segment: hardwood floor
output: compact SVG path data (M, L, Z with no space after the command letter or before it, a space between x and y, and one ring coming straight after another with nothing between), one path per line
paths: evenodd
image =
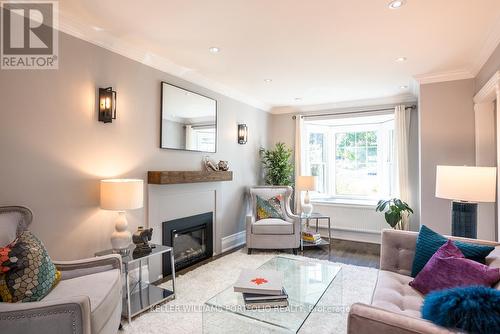
M328 246L305 248L303 254L300 250L298 254L308 257L335 262L356 265L377 268L379 268L380 254L380 245L371 243L359 242L337 239L332 239L331 255L328 254ZM241 246L230 251L215 256L209 259L200 262L188 268L181 270L176 273L176 276L184 274L205 264L220 258L226 255L244 248L246 246ZM259 250L253 250L252 253L266 252ZM282 253L291 253L291 250L283 250ZM164 279L165 281L168 277Z

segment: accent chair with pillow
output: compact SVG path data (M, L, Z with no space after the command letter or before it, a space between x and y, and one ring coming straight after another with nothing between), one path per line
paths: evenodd
M251 211L246 218L246 243L249 255L253 249L291 249L295 254L300 245L300 218L292 213L290 205L291 196L293 191L291 187L287 186L259 186L250 188L249 192L250 196Z
M414 262L417 246L418 232L391 230L383 230L382 237L380 268L378 278L372 298L371 305L356 303L351 306L348 321L348 334L367 334L380 333L403 334L427 333L432 334L457 333L458 331L442 327L423 319L421 311L425 296L413 288L409 284L418 273L432 254L425 254L425 250L432 248L434 252L441 246L431 243L430 239L424 240L424 253L418 255ZM486 256L485 264L491 268L500 268L500 245L494 242L454 237L447 237L456 242L457 246L461 249L466 257L473 258L477 250L466 249L470 244L488 246L492 251ZM427 234L434 233L434 242L437 234L429 229L422 227ZM500 285L498 281L493 288L500 290ZM423 257L428 259L421 263ZM447 242L441 240L443 245Z
M121 261L120 255L111 255L81 260L60 262L52 261L47 257L43 261L49 261L51 266L55 265L57 272L57 282L43 291L45 295L36 301L0 302L0 332L12 334L58 333L63 334L116 334L120 325L122 306ZM16 206L0 207L0 248L8 250L11 244L23 234L29 233L27 229L32 220L32 214L30 210L24 207ZM31 238L39 242L35 236ZM10 259L9 263L18 259ZM30 274L29 280L34 275Z

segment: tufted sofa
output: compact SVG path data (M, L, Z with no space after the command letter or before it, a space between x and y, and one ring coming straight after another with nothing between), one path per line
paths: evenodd
M348 319L348 334L372 334L376 333L401 334L428 333L437 334L454 332L422 319L420 309L423 302L424 296L407 284L413 279L410 275L416 246L417 232L390 230L383 230L382 235L380 269L376 286L373 295L371 305L359 304L352 304ZM500 244L492 242L472 239L450 237L451 239L480 244L492 245L497 248L486 258L486 264L493 267L500 267ZM500 282L494 287L500 290Z

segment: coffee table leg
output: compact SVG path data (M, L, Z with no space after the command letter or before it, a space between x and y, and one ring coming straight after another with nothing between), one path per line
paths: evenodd
M171 262L172 280L172 291L174 294L174 299L175 297L175 269L174 254L172 249L170 252L171 258Z
M328 238L329 244L329 257L331 254L331 219L332 218L328 217L328 236L329 240Z

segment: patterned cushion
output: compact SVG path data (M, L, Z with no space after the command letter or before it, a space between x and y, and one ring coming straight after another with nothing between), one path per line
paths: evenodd
M36 238L30 231L23 231L14 242L6 247L0 249L0 302L25 302L38 301L47 295L50 291L60 280L61 274L52 262L46 250L41 241Z
M429 260L440 247L445 244L448 240L447 238L424 225L422 225L416 242L415 256L413 261L411 277L415 277L421 271ZM466 258L485 264L485 257L495 249L495 248L491 246L473 244L459 241L455 241L455 244L460 250Z
M283 215L281 203L282 199L282 195L278 195L268 199L264 199L259 196L256 196L257 221L258 220L270 218L277 218L284 219L284 215Z

